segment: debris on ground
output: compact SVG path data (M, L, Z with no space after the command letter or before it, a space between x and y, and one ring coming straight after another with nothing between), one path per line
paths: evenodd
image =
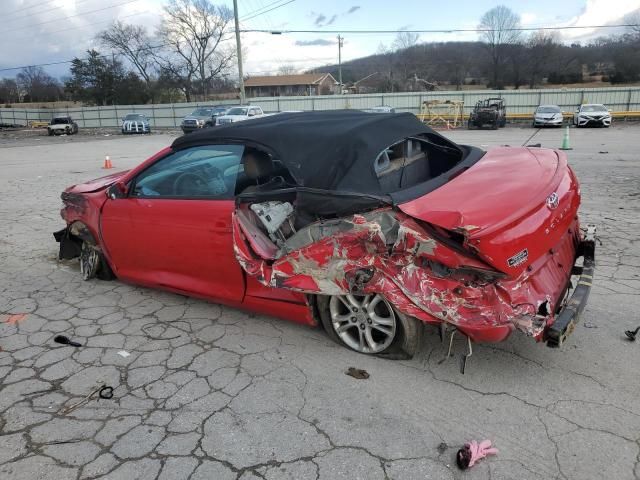
M106 399L111 399L113 396L113 387L109 386L106 386L104 382L100 382L97 386L90 391L83 399L73 404L66 407L59 412L64 415L65 415L71 412L77 408L89 402L97 392L99 398Z
M634 341L636 340L636 336L640 330L640 326L639 326L634 330L628 330L624 332L626 336L630 341Z
M598 327L595 323L587 321L585 321L583 325L584 325L585 328L598 328Z
M448 448L448 446L444 441L437 446L437 450L439 454L443 454Z
M366 370L360 369L358 369L354 367L349 367L345 374L357 379L367 379L371 376L369 374Z
M459 449L456 455L456 463L461 470L465 470L471 467L479 460L489 455L494 455L498 453L498 449L493 448L490 440L484 440L479 443L475 441L465 443L463 447Z
M54 342L64 345L67 345L75 347L80 347L83 346L79 343L71 340L67 337L63 335L56 335L54 338Z
M117 354L124 358L126 358L131 355L128 351L125 350L121 350L117 352Z
M602 154L607 154L610 152L606 151L600 151L597 153Z
M27 317L27 313L22 313L18 314L12 314L2 316L5 317L4 322L11 325L16 325Z

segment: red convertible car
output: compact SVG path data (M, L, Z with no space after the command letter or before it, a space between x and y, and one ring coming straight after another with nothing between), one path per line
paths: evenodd
M594 269L594 229L581 230L577 214L581 190L563 152L540 148L504 147L485 150L453 143L421 123L411 114L378 115L354 111L333 111L284 114L211 129L182 137L134 169L70 187L62 193L64 229L55 233L62 258L79 257L83 278L111 278L206 299L311 325L322 324L332 339L360 353L394 356L412 355L419 345L423 322L441 326L441 331L459 332L473 342L499 342L516 330L551 346L559 346L572 330L586 304Z

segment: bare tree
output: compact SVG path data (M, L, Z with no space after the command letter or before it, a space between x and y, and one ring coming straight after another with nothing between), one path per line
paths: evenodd
M416 68L417 64L416 59L416 46L419 40L419 34L403 31L398 33L393 43L393 47L396 51L394 56L401 74L400 80L405 88L409 85L416 85L412 77L416 74Z
M188 100L193 90L194 79L199 81L201 94L206 98L209 81L229 68L236 54L235 48L224 41L230 38L230 22L233 16L229 8L225 6L215 6L208 0L172 0L164 7L165 15L156 34L167 49L157 59L164 74L176 79Z
M402 31L397 34L395 39L393 43L393 48L396 50L401 50L409 48L414 46L418 44L419 40L419 35L416 33Z
M535 84L541 80L542 75L550 70L554 59L554 55L560 42L560 35L556 32L540 30L531 34L526 43L529 52L525 55L526 61L526 70L528 78L529 87L534 88Z
M640 39L640 8L624 16L624 23L632 26L627 27L630 33L636 38Z
M0 102L7 104L18 103L20 99L19 90L17 83L14 79L5 78L5 79L0 80Z
M278 75L293 75L297 73L297 69L292 65L283 65L278 68Z
M41 67L34 66L30 66L21 70L16 77L16 81L23 97L27 97L29 101L54 101L58 99L60 94L60 87L57 81L45 72Z
M493 88L502 88L501 79L501 70L505 61L506 53L506 46L517 44L520 42L521 32L516 30L520 25L520 17L506 6L501 5L495 7L488 11L482 16L479 27L481 37L486 43L488 47L491 59Z
M155 65L153 53L151 46L151 41L145 28L139 25L127 25L120 21L115 21L108 29L101 32L96 37L102 45L112 50L117 52L131 62L146 84L147 90L153 101L153 76Z

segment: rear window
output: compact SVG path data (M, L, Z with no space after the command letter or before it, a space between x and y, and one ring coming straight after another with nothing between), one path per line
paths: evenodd
M383 193L392 193L419 185L433 179L454 168L463 158L463 152L457 148L444 143L440 137L427 134L420 137L411 137L389 146L379 154L374 163L374 170L379 181L380 189Z
M227 115L247 115L247 108L231 108L227 113Z

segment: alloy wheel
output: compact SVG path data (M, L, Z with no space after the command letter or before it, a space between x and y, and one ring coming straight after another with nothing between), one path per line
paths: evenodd
M379 294L361 296L351 295L330 297L329 308L332 327L341 340L349 347L359 352L371 354L382 352L392 344L397 332L397 317L393 309L387 301Z

